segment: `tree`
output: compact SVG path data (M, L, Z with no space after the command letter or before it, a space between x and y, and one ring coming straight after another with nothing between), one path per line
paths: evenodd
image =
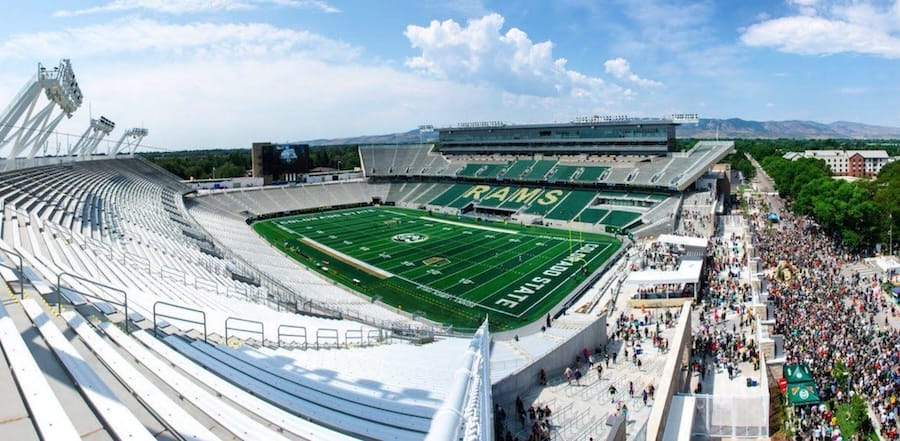
M900 162L894 162L885 167L875 180L863 180L856 182L848 182L831 178L830 171L824 161L808 158L791 161L782 158L785 149L847 147L848 141L830 141L820 140L808 141L774 140L768 141L756 140L745 144L741 147L759 160L761 165L773 180L780 195L789 200L792 212L798 215L814 217L826 232L841 240L845 246L851 249L871 249L875 243L887 243L892 219L895 226L900 219ZM865 145L857 143L857 147Z

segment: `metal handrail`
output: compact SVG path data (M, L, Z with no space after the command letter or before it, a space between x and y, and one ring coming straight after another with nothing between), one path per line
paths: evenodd
M225 321L225 341L227 345L229 338L229 329L233 329L237 331L260 335L260 341L263 345L265 342L265 336L264 332L265 326L263 322L259 321L240 318L234 317L227 317ZM259 330L248 329L244 328L232 327L228 324L232 320L245 323L255 324L259 325Z
M0 247L0 251L2 251L17 258L18 260L18 268L10 268L17 271L17 276L19 284L19 291L20 299L24 299L24 261L23 257L20 252L2 247ZM2 266L6 267L5 265Z
M57 307L58 314L61 314L62 282L63 277L69 277L79 281L117 292L122 294L124 298L124 303L99 296L75 290L73 290L86 297L99 300L119 306L124 306L125 322L125 330L126 334L130 333L129 323L128 302L128 296L127 291L104 284L78 275L66 272L63 272L57 275L56 293Z
M205 311L185 306L162 301L158 301L153 304L153 314L154 336L158 336L158 328L157 317L167 318L193 324L203 325L203 338L204 342L207 342L207 326L206 313ZM202 321L199 321L187 319L177 316L164 314L158 312L157 309L159 305L168 306L177 309L200 313L203 317Z
M365 344L363 336L363 329L349 329L345 331L345 344L349 346L351 339L358 340L361 346Z
M277 331L277 341L278 347L281 347L282 336L291 337L303 337L304 349L308 348L308 341L306 327L300 326L282 324L278 326ZM296 334L286 333L282 332L282 328L299 329L303 330L303 334Z
M336 347L340 346L339 336L339 332L337 329L329 328L320 328L316 330L316 349L319 349L319 342L320 336L326 339L331 339L332 337L335 341L335 345ZM330 335L321 335L323 331L329 331L328 334Z

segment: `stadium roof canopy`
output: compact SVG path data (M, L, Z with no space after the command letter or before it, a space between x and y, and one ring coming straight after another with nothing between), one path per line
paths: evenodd
M657 241L660 242L694 248L706 248L708 243L708 239L700 238L668 234L663 234L658 237Z
M649 270L631 272L625 282L626 284L639 285L650 285L676 283L695 283L699 282L703 261L701 257L684 257L677 270L673 271Z

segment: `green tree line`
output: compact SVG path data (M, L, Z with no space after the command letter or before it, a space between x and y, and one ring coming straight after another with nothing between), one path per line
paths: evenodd
M249 149L233 149L227 150L222 149L218 150L197 150L170 152L163 152L143 153L144 157L183 179L200 179L238 177L245 176L247 170L251 169L251 157Z
M239 177L247 175L252 166L251 154L250 149L220 149L216 150L192 150L186 151L142 153L141 155L183 179L202 179ZM338 169L352 169L360 165L357 145L341 145L339 146L316 146L310 147L310 157L311 167L328 167Z
M852 182L832 178L830 169L821 159L805 158L792 161L782 158L785 152L821 149L859 149L864 146L870 146L860 141L814 140L736 140L737 152L746 152L754 157L773 180L780 195L788 200L793 214L813 217L825 231L851 249L871 251L878 242L886 249L890 241L892 226L896 227L900 218L900 162L888 163L874 179L862 179ZM897 149L886 149L895 153Z

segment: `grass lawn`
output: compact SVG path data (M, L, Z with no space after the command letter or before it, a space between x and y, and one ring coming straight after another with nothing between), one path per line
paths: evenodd
M254 224L254 229L274 245L300 262L343 285L397 307L461 329L475 328L488 314L493 330L512 329L541 318L607 260L621 247L621 241L611 236L495 222L484 222L393 207L366 207L273 219Z
M852 435L856 433L858 429L856 422L851 419L851 408L849 404L844 403L837 406L836 413L838 421L838 426L844 439L850 439ZM875 441L879 440L878 436L874 433L870 433L865 439Z

